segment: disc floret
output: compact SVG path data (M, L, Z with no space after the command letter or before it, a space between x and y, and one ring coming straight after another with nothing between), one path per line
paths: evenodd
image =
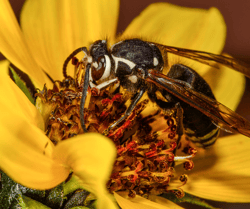
M127 191L130 197L137 195L146 196L150 194L160 194L168 192L172 192L181 198L184 194L180 187L187 182L187 175L176 176L174 166L177 161L183 163L185 169L189 170L193 168L193 164L192 159L196 153L195 149L188 146L183 146L180 142L181 135L178 132L178 125L176 119L176 110L165 111L158 108L153 108L148 115L147 108L155 106L149 99L142 99L136 106L133 111L125 120L110 131L107 131L110 125L123 116L127 108L126 102L129 96L123 92L115 93L111 87L104 90L96 92L94 88L89 88L84 111L84 118L86 127L89 132L96 132L104 134L108 137L115 143L117 150L117 156L110 179L106 185L110 192L121 191ZM80 120L80 102L82 94L83 82L80 78L81 73L78 68L83 66L79 62L76 66L78 70L74 79L69 76L62 81L58 81L54 82L53 89L48 89L44 85L44 89L36 94L45 108L52 110L49 114L46 114L46 134L55 145L59 142L83 133ZM183 156L176 156L177 151L183 150Z

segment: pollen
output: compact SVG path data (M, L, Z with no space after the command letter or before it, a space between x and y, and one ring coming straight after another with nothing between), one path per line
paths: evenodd
M134 197L138 195L146 197L151 194L159 194L171 192L180 198L184 196L184 191L180 188L186 183L188 178L185 174L178 176L175 171L176 163L181 164L187 170L191 170L194 165L192 159L197 151L188 144L182 143L181 136L179 130L180 125L177 122L175 109L167 111L158 108L147 98L140 100L130 115L113 129L108 131L109 126L122 117L127 109L127 104L128 96L124 91L121 93L113 91L112 86L100 91L89 88L87 99L84 110L84 118L86 127L89 132L96 132L105 135L113 141L117 149L117 157L113 167L113 171L107 184L107 188L111 193L117 191L127 191L130 197ZM52 89L47 89L46 85L42 90L38 90L36 96L40 99L42 106L49 110L49 114L45 114L46 128L46 134L55 145L59 142L75 136L79 134L84 134L80 121L80 103L83 85L82 72L83 67L79 61L78 63L73 63L76 69L75 78L68 77L61 81L55 81ZM153 111L145 111L151 107Z

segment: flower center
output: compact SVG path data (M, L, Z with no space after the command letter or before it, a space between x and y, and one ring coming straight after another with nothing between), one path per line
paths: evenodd
M171 191L181 198L184 194L180 187L186 183L187 179L186 175L177 176L174 168L177 161L182 163L185 169L189 170L193 168L193 163L191 159L195 155L196 150L192 148L186 143L181 143L181 136L178 132L179 124L177 124L175 109L165 111L157 107L153 102L146 98L141 100L136 106L131 114L122 122L113 129L107 133L108 127L124 115L128 105L127 104L131 95L126 91L120 89L120 92L114 91L113 85L104 90L98 91L95 88L89 89L84 111L85 125L89 132L97 132L105 135L111 139L115 144L117 149L117 156L110 179L107 184L108 191L128 191L131 198L137 195L146 196L150 194L160 194ZM48 110L46 121L46 134L55 145L59 142L83 133L80 121L80 102L82 94L83 82L82 75L84 72L84 66L81 62L74 63L76 72L75 78L68 77L62 81L55 81L52 89L48 89L44 85L44 89L36 94L41 100L42 105ZM182 153L183 156L176 156L177 151Z

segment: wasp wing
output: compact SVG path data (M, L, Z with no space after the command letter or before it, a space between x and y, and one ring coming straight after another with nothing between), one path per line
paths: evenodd
M222 55L218 55L211 53L200 51L193 50L175 47L163 45L150 42L155 45L160 49L163 54L163 55L169 53L188 58L207 65L217 68L214 62L218 63L235 70L242 73L246 76L250 78L250 66L243 62L228 56Z
M160 88L164 89L181 100L200 111L204 114L208 116L212 120L221 128L226 130L230 132L235 131L240 133L246 136L250 137L250 122L245 119L236 113L217 101L201 93L196 91L190 87L191 86L179 80L170 78L165 75L158 72L154 70L148 70L148 76L144 79L148 82L153 83Z

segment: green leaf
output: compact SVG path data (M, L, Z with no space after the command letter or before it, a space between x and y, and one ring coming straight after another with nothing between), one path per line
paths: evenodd
M25 204L27 209L48 209L50 208L46 206L41 203L34 200L28 197L24 196L23 195L23 200Z
M15 182L4 173L0 171L1 176L0 201L2 208L12 208L10 209L19 208L26 208L26 204L24 200L23 199L23 195L25 195L33 199L35 199L39 201L44 201L45 199L45 191L35 190L27 188Z
M207 203L203 200L199 199L199 198L194 196L187 193L186 192L184 197L179 199L180 198L177 198L174 194L164 193L166 194L162 194L161 196L172 201L172 202L179 203L188 203L200 206L204 208L211 209L216 209L216 208Z
M19 201L20 208L18 205L17 209L21 209L19 208L24 209L31 209L29 208L28 207L25 203L22 196L20 194L18 200L19 198L18 202ZM13 209L13 208L12 207L12 209Z
M185 195L183 199L185 199L182 201L186 201L185 202L201 206L205 208L212 209L217 209L215 208L209 204L205 202L205 201L198 198L194 196L187 193L185 193Z
M21 79L11 66L9 66L10 69L13 76L14 80L16 84L23 92L28 98L32 104L35 104L35 101L32 96L24 81Z
M22 195L18 184L13 181L5 174L1 172L1 184L0 195L0 199L1 207L4 208L16 208L21 207L22 201L21 199L20 199L21 195ZM21 203L19 205L20 200L21 200Z

